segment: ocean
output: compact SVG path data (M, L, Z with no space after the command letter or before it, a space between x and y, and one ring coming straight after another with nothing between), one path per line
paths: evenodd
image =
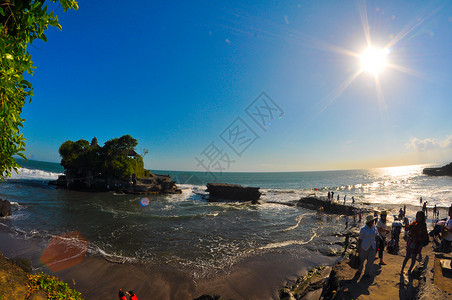
M400 207L406 204L411 218L420 207L419 197L428 202L428 207L435 205L442 208L440 217L446 217L446 209L452 202L452 177L430 177L422 174L423 165L356 170L307 172L254 173L225 173L207 174L200 172L153 171L154 173L171 175L183 192L178 195L117 195L112 192L94 193L71 191L48 185L48 181L55 179L64 171L60 164L21 160L22 169L9 179L0 182L0 198L9 200L12 204L12 216L0 219L0 224L17 238L34 240L45 246L54 236L61 236L70 232L77 232L76 238L67 238L67 243L79 243L78 238L86 241L88 255L102 256L111 261L122 263L132 262L163 263L192 272L194 278L207 277L218 272L224 272L246 257L270 253L282 253L295 257L306 258L337 253L342 248L337 243L346 229L344 216L318 216L316 212L299 207L285 205L311 194L325 196L329 190L340 196L341 203L346 194L346 203L350 204L353 195L357 207L363 206L372 208L389 207L392 214L397 214ZM205 184L215 180L220 182L260 187L263 194L259 205L255 205L233 202L209 202L205 200Z

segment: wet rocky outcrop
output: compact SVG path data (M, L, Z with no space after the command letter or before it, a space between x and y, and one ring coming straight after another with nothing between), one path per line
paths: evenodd
M95 177L81 178L74 178L73 176L63 175L59 176L58 180L49 182L49 184L68 189L73 190L96 192L102 192L111 191L132 194L180 194L181 190L176 185L175 181L172 181L169 175L161 175L150 173L149 177L141 178L136 178L132 176L127 180L112 178Z
M11 215L11 204L8 200L4 200L0 199L0 217L6 217L10 215Z
M177 188L175 181L171 181L170 176L168 175L161 175L151 174L151 176L147 178L142 178L132 182L132 184L128 184L125 191L126 193L135 194L159 194L163 193L170 194L178 194L182 193L180 189Z
M209 201L233 200L234 201L250 201L257 204L262 192L259 191L259 187L243 187L240 185L229 184L223 183L209 183L205 186L207 186L207 191L209 194Z
M331 201L327 199L323 199L315 197L304 197L297 202L297 206L302 207L313 210L319 211L320 208L323 208L323 213L333 214L348 215L352 215L356 214L356 207L345 205L340 204L336 202ZM361 210L363 212L368 210Z
M424 168L423 170L423 174L431 176L452 176L452 163L449 164L438 168Z
M306 299L319 299L325 282L329 277L331 271L331 267L325 266L320 266L310 270L307 275L300 277L293 285L289 285L279 291L279 296L281 300Z

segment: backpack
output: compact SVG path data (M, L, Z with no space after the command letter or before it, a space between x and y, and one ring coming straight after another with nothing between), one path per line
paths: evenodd
M396 254L398 246L397 248L397 242L394 238L390 240L388 244L387 249L388 253L392 254Z

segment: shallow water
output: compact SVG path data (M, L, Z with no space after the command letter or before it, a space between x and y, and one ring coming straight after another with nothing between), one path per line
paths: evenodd
M159 172L171 174L178 182L183 191L182 195L161 195L144 197L135 195L115 195L111 193L88 193L63 190L47 185L47 180L54 178L63 170L56 164L34 162L30 165L24 165L19 175L0 183L0 198L7 199L13 202L13 216L0 221L18 236L37 239L45 245L52 237L75 231L88 242L88 253L102 255L114 261L123 262L128 261L163 262L189 269L195 267L200 270L196 276L206 276L233 265L242 258L265 253L285 253L295 257L301 257L340 250L340 246L333 244L339 240L335 235L345 230L345 217L318 217L315 212L301 208L267 202L272 201L284 203L293 202L305 195L314 193L326 195L327 190L334 190L343 202L343 195L347 195L347 204L354 195L358 205L368 201L372 206L393 205L395 215L401 205L408 204L410 214L415 212L421 196L431 205L448 206L452 201L452 177L429 177L421 174L423 166L415 166L379 169L323 172L276 173L230 173L218 174L218 181L253 186L260 186L263 193L261 206L238 203L210 203L203 199L205 183L209 181L209 174L180 172Z

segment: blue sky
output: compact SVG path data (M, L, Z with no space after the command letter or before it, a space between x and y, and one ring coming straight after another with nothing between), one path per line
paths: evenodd
M27 140L26 154L30 159L59 162L58 147L67 140L92 139L95 135L101 144L112 138L130 134L139 141L138 152L145 147L151 151L145 157L145 166L150 169L212 171L294 171L365 168L452 161L452 2L442 1L270 1L262 5L262 1L80 1L78 11L63 12L61 8L55 7L64 31L52 29L47 32L48 43L36 42L29 49L37 68L31 79L35 95L31 103L25 106L22 115L26 120L23 132ZM364 28L368 28L373 47L389 47L388 65L377 75L361 70L360 54L368 47Z

